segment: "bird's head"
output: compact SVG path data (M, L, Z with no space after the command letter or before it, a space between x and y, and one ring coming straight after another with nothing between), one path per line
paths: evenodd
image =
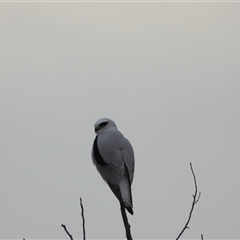
M103 133L103 132L112 128L118 129L117 128L117 127L115 123L111 119L107 118L103 118L99 119L94 125L96 135L97 134Z

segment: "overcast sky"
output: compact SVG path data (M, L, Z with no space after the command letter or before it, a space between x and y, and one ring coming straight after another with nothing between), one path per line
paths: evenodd
M1 141L0 194L0 238L50 238L68 238L60 225L65 223L74 238L82 238L79 197L82 197L85 210L87 238L124 238L125 234L118 201L101 178L92 163L91 156L92 143L95 136L93 125L99 118L106 117L113 119L122 133L131 141L135 152L136 162L135 175L132 188L135 215L129 217L133 237L137 239L164 238L176 238L187 220L194 191L194 185L189 163L192 162L202 196L195 209L188 229L182 237L200 239L200 233L206 238L240 238L240 192L239 188L240 178L240 32L240 3L94 3L2 3L0 5L0 60Z

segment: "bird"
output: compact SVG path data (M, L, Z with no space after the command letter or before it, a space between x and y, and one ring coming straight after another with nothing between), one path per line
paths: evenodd
M114 121L108 118L101 118L94 124L94 128L96 135L93 143L92 150L92 159L93 163L103 179L108 185L116 197L119 201L121 206L124 206L127 211L133 216L133 202L132 197L131 186L133 181L135 160L134 156L134 152L131 143L123 135L118 129Z

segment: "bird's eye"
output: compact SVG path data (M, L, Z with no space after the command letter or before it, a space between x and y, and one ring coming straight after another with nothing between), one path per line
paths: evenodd
M103 122L98 125L101 127L103 127L107 125L108 124L107 120L106 122Z

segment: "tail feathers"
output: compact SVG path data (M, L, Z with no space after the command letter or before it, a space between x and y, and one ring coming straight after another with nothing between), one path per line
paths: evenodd
M130 186L128 178L125 176L123 180L119 183L120 193L121 191L121 197L126 209L127 209L128 212L133 215L132 202L131 186Z
M132 207L127 207L125 204L125 207L130 214L133 215L134 214L133 209Z
M114 185L108 182L107 183L116 197L117 197L121 205L122 204L123 204L127 210L131 215L133 215L132 198L131 189L131 185L130 187L129 181L126 175L125 178L118 184L120 185Z

